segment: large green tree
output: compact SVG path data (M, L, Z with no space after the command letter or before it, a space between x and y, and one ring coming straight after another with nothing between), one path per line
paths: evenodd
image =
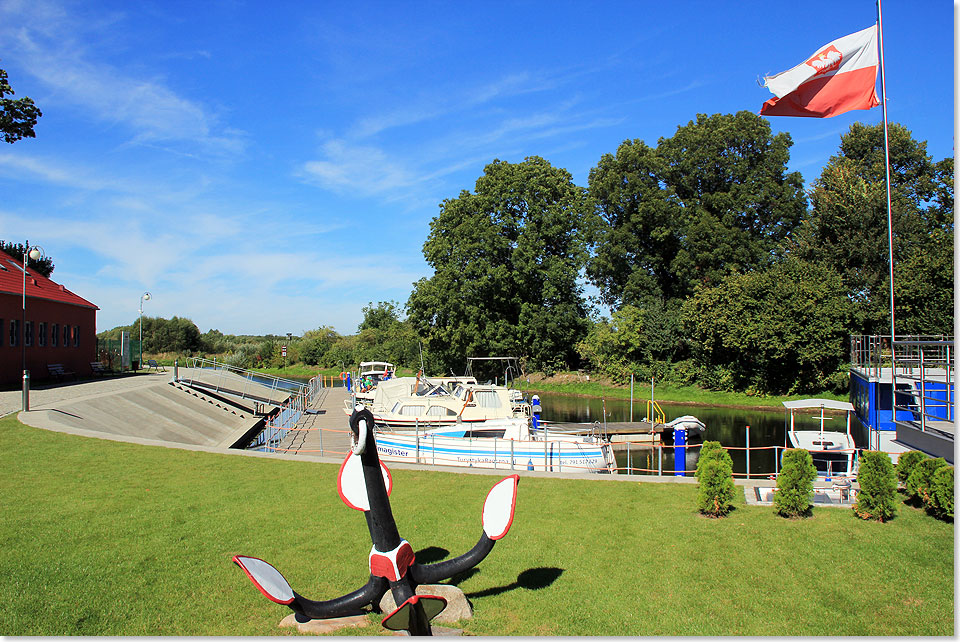
M842 138L839 153L831 158L810 190L812 209L791 240L790 251L807 260L831 267L841 275L847 294L857 304L853 331L871 334L889 334L889 250L883 127L855 123ZM898 333L952 333L953 251L953 191L952 158L934 163L926 151L926 143L916 141L908 129L893 122L889 127L891 203Z
M0 68L0 132L3 136L4 141L11 144L23 138L31 138L35 137L34 129L38 119L42 116L42 112L36 106L33 100L28 97L16 99L6 97L16 94L9 83L7 72Z
M669 138L660 138L656 149L639 140L624 141L614 155L605 154L589 176L589 191L603 222L595 239L595 252L587 273L599 288L604 301L609 305L638 304L650 299L687 299L697 286L717 285L727 274L765 268L772 259L774 249L799 222L807 206L800 175L786 171L791 139L787 133L772 135L768 121L743 110L736 114L699 115Z
M422 249L434 275L416 282L407 304L409 318L445 371L462 369L468 356L524 356L532 367L547 368L573 365L577 358L574 346L587 330L587 312L578 275L585 263L587 226L585 191L573 183L570 173L538 157L531 157L518 164L496 160L486 166L473 191L463 191L458 198L443 201L440 214L431 221L429 236Z
M852 310L838 274L829 267L810 263L791 257L765 270L728 276L716 286L702 288L684 304L684 324L692 345L693 359L699 365L704 387L754 391L763 394L815 393L827 389L840 390L846 388L847 380L843 368L847 361L849 339L848 330Z

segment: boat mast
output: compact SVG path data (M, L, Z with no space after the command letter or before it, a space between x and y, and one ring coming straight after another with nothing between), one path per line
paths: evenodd
M892 220L888 125L886 103L884 55L881 0L877 0L878 27L879 37L879 54L882 98L881 100L883 119L886 185L889 272L890 284L889 288L890 300L891 361L891 400L892 420L896 425L895 392L895 351L894 344L896 339L895 328L893 235ZM877 450L881 448L878 433Z

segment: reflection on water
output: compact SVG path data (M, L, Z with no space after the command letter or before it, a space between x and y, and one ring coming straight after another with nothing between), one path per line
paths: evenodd
M673 404L658 401L668 421L686 414L695 416L707 426L702 440L718 441L727 448L733 460L734 472L742 475L746 470L746 449L749 425L750 471L755 478L774 473L777 459L786 443L787 428L782 407L767 410ZM559 422L605 422L622 422L631 420L630 400L604 399L566 396L549 393L537 393L541 399L543 420ZM622 470L628 467L652 470L655 475L658 468L658 450L635 445L629 452L622 450L617 452L618 465ZM695 470L701 439L695 439L686 451L685 470ZM665 447L662 451L661 470L673 475L674 465L673 450ZM797 429L817 429L820 422L811 416L797 416ZM643 420L646 414L646 400L634 400L632 415L634 421ZM846 431L845 420L839 416L826 424L829 430ZM865 443L865 436L858 435L855 426L853 433L858 444Z

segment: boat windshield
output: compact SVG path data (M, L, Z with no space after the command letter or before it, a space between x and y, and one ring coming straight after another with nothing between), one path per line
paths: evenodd
M450 394L443 386L424 379L418 382L414 394L418 396L449 396Z

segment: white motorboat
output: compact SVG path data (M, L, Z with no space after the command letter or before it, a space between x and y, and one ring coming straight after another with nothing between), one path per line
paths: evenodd
M393 363L382 361L360 362L354 393L361 403L369 404L373 400L374 392L381 381L385 381L395 377L396 368Z
M539 432L531 434L529 418L506 418L462 423L424 431L399 431L380 428L375 434L378 452L381 460L461 467L490 468L505 470L536 470L552 472L582 472L611 473L616 471L616 461L611 444L594 436Z
M511 391L503 386L471 383L460 378L429 378L419 377L401 377L380 382L373 392L371 400L358 395L356 401L367 406L373 414L377 425L395 429L409 429L448 426L463 423L469 424L497 419L527 419L531 416L530 404L516 402L511 396ZM346 414L352 413L353 401L347 399L344 410Z
M856 479L858 466L857 449L851 433L851 418L856 409L850 402L813 398L782 402L789 416L788 439L791 446L809 451L818 472L818 477ZM811 416L819 423L819 430L797 430L796 413L810 409L819 409L819 414ZM845 432L825 430L826 422L840 418L826 415L827 410L845 412Z

